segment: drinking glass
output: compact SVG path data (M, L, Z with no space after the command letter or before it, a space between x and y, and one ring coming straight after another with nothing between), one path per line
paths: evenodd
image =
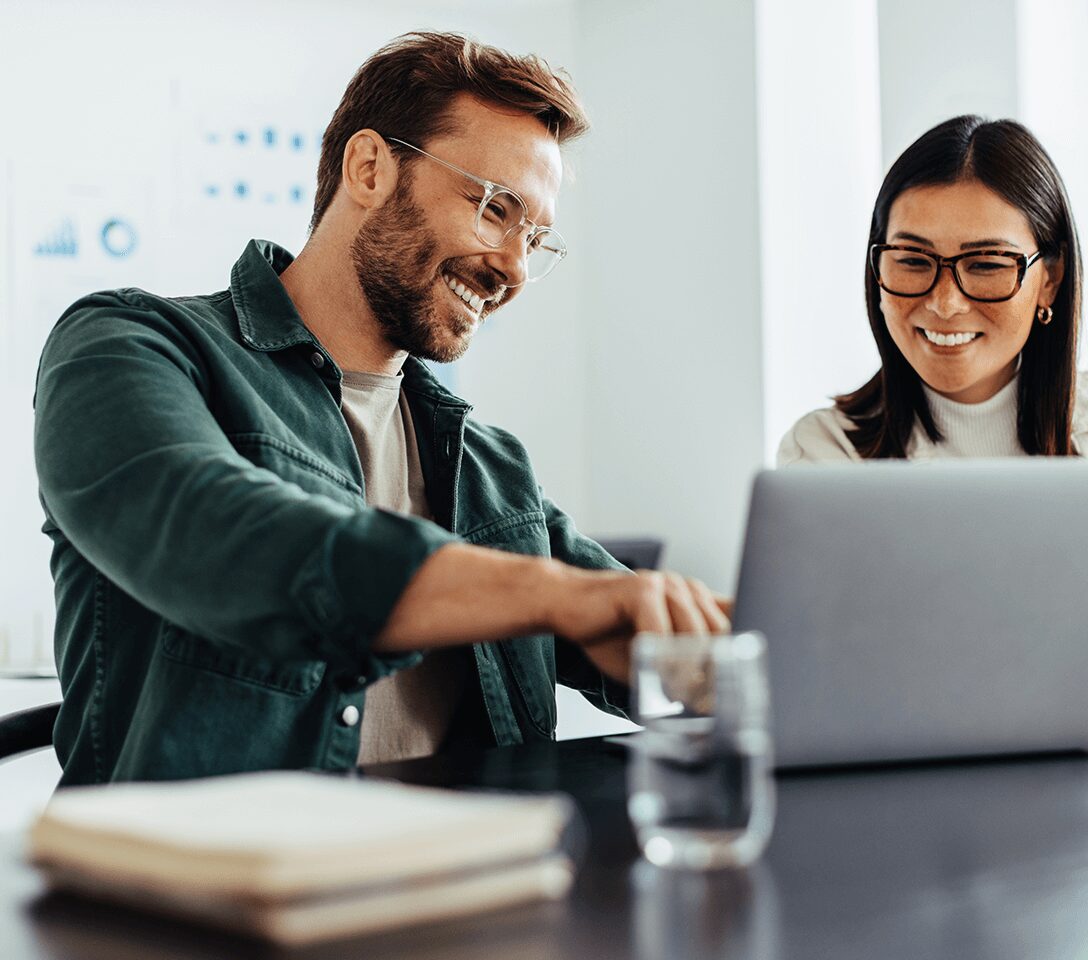
M764 637L756 632L717 636L639 634L634 643L632 694L636 720L645 730L632 738L628 767L628 812L644 857L658 866L698 869L745 866L758 859L769 839L774 819L773 755L768 723L769 710Z

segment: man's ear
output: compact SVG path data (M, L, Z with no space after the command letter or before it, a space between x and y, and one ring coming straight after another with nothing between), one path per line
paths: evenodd
M363 129L355 133L348 142L345 148L342 161L341 184L348 197L356 204L365 209L375 209L383 204L395 189L398 175L397 164L383 138L372 129Z

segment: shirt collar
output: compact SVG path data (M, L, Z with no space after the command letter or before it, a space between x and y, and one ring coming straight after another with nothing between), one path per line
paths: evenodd
M293 255L275 243L255 239L250 241L232 269L230 291L233 299L243 341L253 349L269 352L283 349L301 343L316 343L316 339L303 322L279 277L294 259ZM404 388L442 404L471 409L471 405L445 388L422 360L409 355L403 366Z
M235 307L242 339L251 348L267 352L279 350L299 343L314 342L314 336L303 323L279 276L295 258L283 248L267 240L250 240L242 254L232 268L230 291Z
M434 375L427 363L413 356L408 356L402 368L404 375L404 388L411 392L423 395L438 403L448 406L453 406L471 410L471 405L448 390Z

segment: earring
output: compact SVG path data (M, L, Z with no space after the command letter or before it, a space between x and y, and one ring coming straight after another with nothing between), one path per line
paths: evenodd
M1047 325L1053 320L1053 309L1049 306L1039 306L1036 312L1036 320L1042 325Z

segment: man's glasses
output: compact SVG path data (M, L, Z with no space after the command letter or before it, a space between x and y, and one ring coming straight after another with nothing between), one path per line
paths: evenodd
M519 195L511 189L476 176L403 140L387 137L387 141L410 149L436 162L477 184L484 191L476 211L474 226L476 237L486 246L498 249L524 231L527 257L526 280L530 282L542 279L567 255L567 247L562 237L554 228L538 225L528 218L526 205Z
M870 248L870 266L879 286L892 295L903 297L919 297L928 294L937 284L941 270L945 265L950 269L956 285L966 298L981 302L999 302L1011 299L1020 289L1026 270L1041 257L1041 250L1029 256L1008 251L996 250L971 251L950 257L940 257L919 247L890 244L873 244Z

